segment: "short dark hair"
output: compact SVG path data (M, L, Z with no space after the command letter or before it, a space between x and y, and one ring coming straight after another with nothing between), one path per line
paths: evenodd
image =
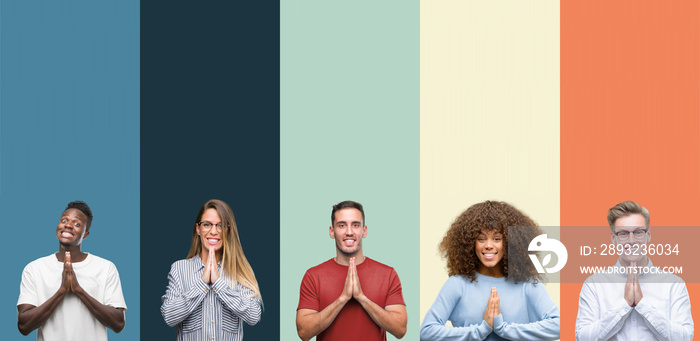
M79 201L73 201L69 203L68 204L64 211L64 212L69 209L77 209L87 216L87 220L88 218L87 224L87 228L89 228L93 219L93 215L90 208L85 202L81 201L77 200Z
M340 210L342 209L349 208L354 208L360 211L362 215L362 221L363 225L367 225L365 223L365 215L362 204L359 203L354 201L347 200L339 203L335 205L333 205L331 217L331 225L333 225L335 221L335 213Z

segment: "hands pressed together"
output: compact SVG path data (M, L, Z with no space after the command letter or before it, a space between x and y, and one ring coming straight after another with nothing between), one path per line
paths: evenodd
M349 301L352 297L359 301L364 295L362 291L356 266L354 256L350 260L347 274L343 291L340 297L345 302Z
M487 323L490 327L494 327L493 319L500 314L500 301L495 287L491 287L491 292L483 318Z
M627 303L632 307L634 307L639 304L643 296L640 285L638 279L638 273L635 271L630 271L627 277L627 281L625 285L624 297ZM631 268L636 268L636 262L631 262Z
M207 284L213 284L219 277L218 267L217 265L214 247L209 247L209 252L202 278Z
M65 251L64 266L62 274L62 281L61 286L59 290L64 294L70 292L77 293L83 290L80 286L78 282L77 277L73 269L71 261L71 254L69 251Z

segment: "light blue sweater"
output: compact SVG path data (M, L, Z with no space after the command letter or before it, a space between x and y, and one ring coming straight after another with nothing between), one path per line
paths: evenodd
M495 278L476 273L477 282L472 282L461 276L452 276L447 280L424 319L420 331L420 339L437 341L456 340L555 340L560 338L560 314L559 309L549 296L542 283L534 284L521 282L517 284L503 278ZM492 329L483 318L492 287L496 287L500 303L501 314L494 318ZM444 326L447 320L451 321L453 327Z

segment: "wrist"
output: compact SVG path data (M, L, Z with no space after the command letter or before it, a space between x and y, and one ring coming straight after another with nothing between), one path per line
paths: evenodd
M353 296L349 295L341 294L341 295L338 299L340 303L344 304L348 302L352 297Z
M352 296L361 304L364 305L369 300L363 293L360 293Z
M84 289L80 286L76 284L72 289L73 292L77 295L81 295L85 293Z

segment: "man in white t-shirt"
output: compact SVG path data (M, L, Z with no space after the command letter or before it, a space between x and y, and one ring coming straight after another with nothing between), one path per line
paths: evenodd
M658 270L643 251L651 239L649 211L642 206L632 201L625 201L614 206L608 213L608 220L611 230L611 239L614 244L624 246L626 251L620 253L617 263L612 267L610 272L600 272L590 276L584 283L581 290L575 331L576 339L580 341L597 340L626 340L645 341L649 340L688 341L692 340L694 332L694 325L691 314L690 299L684 281L676 275Z
M75 201L68 204L61 216L56 231L56 235L59 242L59 252L40 258L28 264L23 271L19 297L17 305L19 330L24 336L37 329L37 341L49 340L96 341L107 340L106 326L118 333L124 328L126 305L123 296L119 275L114 264L107 260L81 251L82 241L88 236L93 216L89 206L81 201Z

